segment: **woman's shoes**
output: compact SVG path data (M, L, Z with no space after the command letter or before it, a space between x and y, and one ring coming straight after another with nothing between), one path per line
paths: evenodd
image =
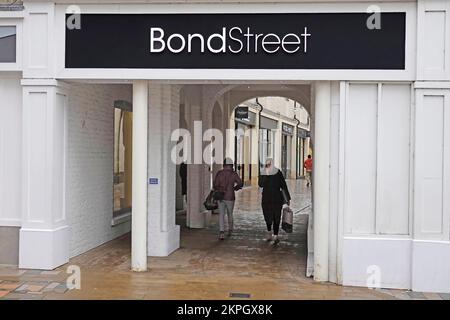
M272 233L270 232L267 233L266 241L268 242L272 242L273 245L277 245L280 241L278 237L278 235L272 235Z
M277 245L280 241L277 235L274 235L273 238L273 245Z

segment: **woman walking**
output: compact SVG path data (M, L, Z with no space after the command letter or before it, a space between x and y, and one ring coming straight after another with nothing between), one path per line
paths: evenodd
M280 224L282 207L285 202L289 206L291 198L287 187L285 179L281 171L275 167L272 158L268 158L266 161L265 167L261 173L258 184L263 189L262 194L262 208L267 228L267 241L273 241L274 245L279 243L278 235Z

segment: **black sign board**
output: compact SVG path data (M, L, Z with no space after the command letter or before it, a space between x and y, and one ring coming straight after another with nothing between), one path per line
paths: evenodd
M259 127L263 129L276 130L278 127L278 121L273 119L262 116L261 115Z
M368 29L367 22L372 14L362 13L292 13L250 14L81 14L79 28L66 24L65 64L66 68L144 68L215 69L380 69L403 70L405 66L405 51L406 13L402 12L381 13L381 29Z
M294 126L292 126L288 124L284 123L282 123L282 131L284 134L293 135L294 131Z
M238 106L235 110L235 118L240 119L248 119L249 117L249 112L248 107Z
M306 138L310 137L310 132L306 130L302 129L298 127L297 131L298 133L298 137L302 138Z

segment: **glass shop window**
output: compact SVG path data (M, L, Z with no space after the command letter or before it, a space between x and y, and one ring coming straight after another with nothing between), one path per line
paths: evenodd
M114 144L114 185L113 189L114 195L114 208L113 217L117 217L126 213L131 212L132 200L132 112L130 111L115 107Z
M16 63L16 26L0 26L0 63Z

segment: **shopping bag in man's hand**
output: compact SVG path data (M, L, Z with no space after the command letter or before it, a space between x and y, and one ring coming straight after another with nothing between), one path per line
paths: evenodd
M216 200L214 199L214 195L215 191L213 190L212 190L207 197L204 203L203 203L204 205L207 210L214 210L218 209L218 204Z

